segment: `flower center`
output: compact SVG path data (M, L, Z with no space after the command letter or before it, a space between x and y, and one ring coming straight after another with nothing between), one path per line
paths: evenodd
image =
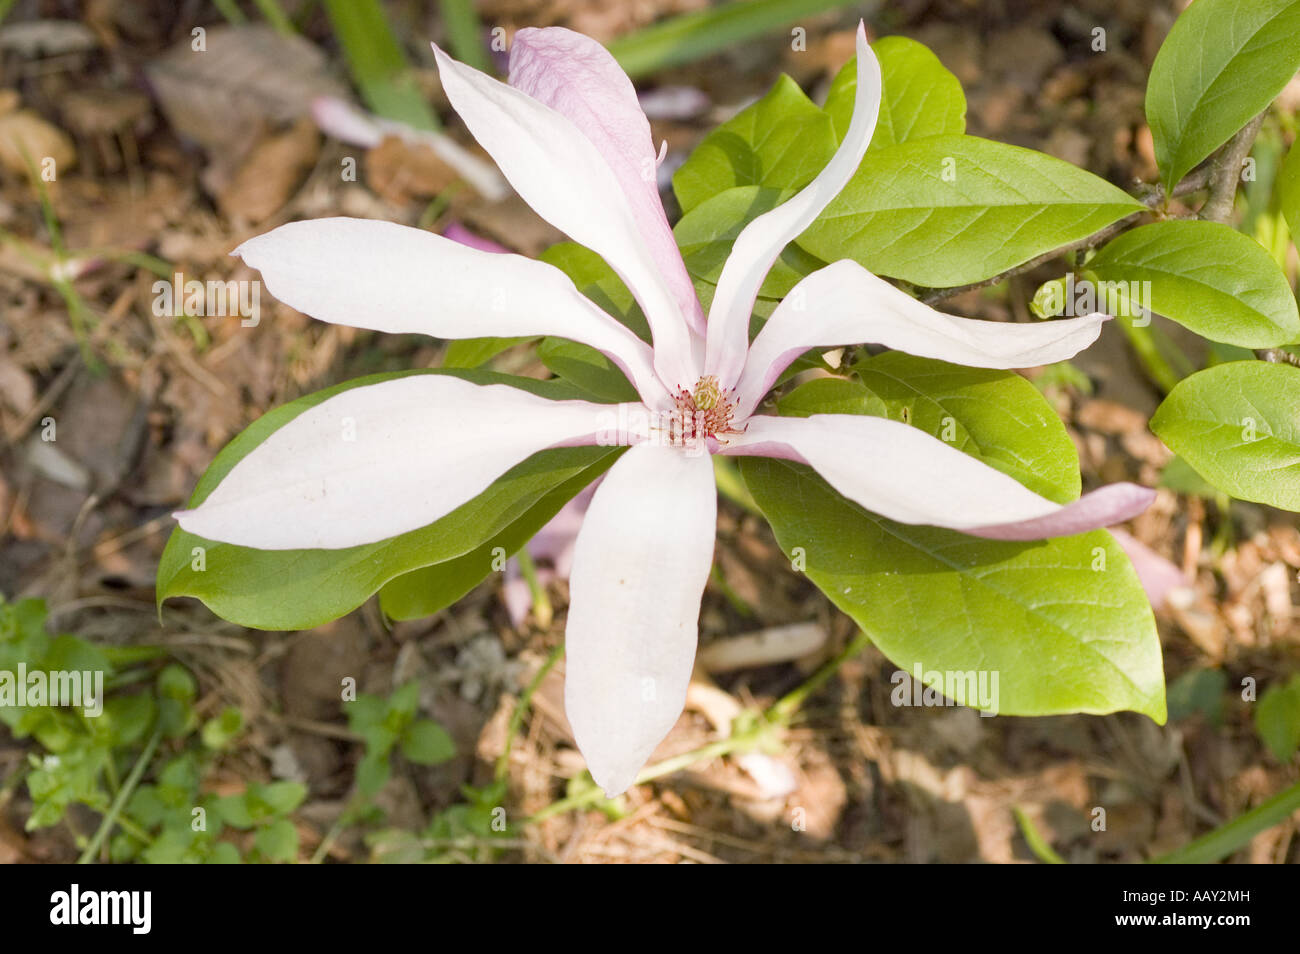
M683 446L706 439L741 433L731 426L736 403L728 394L723 394L716 376L702 376L691 391L680 387L674 396L675 410L669 436L671 444Z

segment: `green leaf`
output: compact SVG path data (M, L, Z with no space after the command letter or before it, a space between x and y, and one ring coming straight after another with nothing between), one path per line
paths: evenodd
M239 864L241 860L236 845L223 841L215 843L205 863L212 864Z
M220 750L226 748L229 744L243 729L243 717L240 710L231 706L226 706L219 715L210 719L204 723L201 732L201 738L205 746L214 750Z
M403 755L412 762L420 765L436 765L447 761L456 755L455 745L451 737L443 727L429 719L420 719L411 724L401 738L400 745Z
M673 176L673 188L684 214L703 202L731 187L752 185L793 192L812 180L828 162L838 145L830 117L816 106L790 77L783 74L766 95L708 134Z
M1151 70L1146 93L1146 115L1154 138L1155 155L1167 191L1267 106L1279 94L1300 67L1300 0L1196 0L1177 20L1157 54Z
M1161 221L1128 231L1103 247L1086 265L1102 283L1124 283L1113 289L1119 305L1128 305L1127 315L1140 314L1143 307L1160 314L1209 339L1248 348L1277 347L1300 339L1300 315L1287 279L1268 252L1253 239L1228 226L1205 220ZM1105 307L1107 286L1098 286L1099 307Z
M929 136L964 133L967 104L960 82L926 46L913 40L899 36L889 36L872 43L872 49L880 63L883 82L881 111L870 145L874 149ZM832 120L837 138L842 140L850 124L857 87L856 60L853 56L832 81L824 108Z
M674 235L692 278L715 285L737 237L746 225L756 217L776 207L789 197L790 193L756 186L742 186L728 189L704 201L681 219L674 228ZM805 276L825 266L825 262L792 243L785 247L760 287L759 296L770 299L782 298Z
M1255 727L1260 738L1280 762L1288 762L1300 747L1300 675L1296 675L1285 685L1271 687L1261 696L1255 715Z
M668 18L617 38L608 44L608 49L631 78L636 79L670 66L684 64L722 50L741 48L747 41L825 11L849 5L850 0L746 0L712 5Z
M1087 236L1109 224L1146 207L1107 182L1068 163L1031 150L964 135L945 135L913 140L869 152L848 185L797 240L801 247L826 262L851 257L872 271L925 286L946 287L982 281L1038 255Z
M413 680L398 687L391 693L386 703L385 724L392 726L404 726L415 713L419 705L420 688L419 683ZM395 715L404 717L395 722L391 721L389 717Z
M326 9L345 56L351 73L368 105L377 114L426 130L438 130L438 122L421 90L378 0L325 0Z
M157 710L153 695L146 693L136 693L129 695L116 697L105 702L105 712L111 728L111 739L113 746L118 748L128 746L143 738L145 733L154 720Z
M1258 361L1242 361L1215 366L1187 377L1171 391L1152 418L1151 428L1163 442L1213 485L1235 497L1296 511L1300 508L1300 368Z
M1011 371L971 368L897 352L887 352L856 363L852 369L866 387L885 403L885 416L917 427L1016 479L1030 489L1060 504L1079 498L1081 488L1077 451L1063 424L1047 400L1029 381Z
M1277 184L1280 206L1294 240L1300 243L1300 146L1293 144L1284 161L1278 176Z
M305 799L307 794L306 786L301 783L292 781L279 781L261 785L257 784L250 786L250 792L257 802L273 815L280 816L287 815L299 807Z
M449 341L443 356L441 367L452 369L463 369L480 367L501 353L517 344L530 340L525 337L486 337L482 338L460 339Z
M159 563L157 601L177 596L194 596L223 618L252 628L292 630L316 627L357 607L390 580L410 571L464 555L509 526L558 485L582 471L609 452L609 448L583 447L546 450L515 466L480 495L431 525L376 543L346 549L265 551L208 541L179 529L174 530ZM559 381L542 382L485 372L433 370L372 375L320 391L268 412L223 448L201 479L190 502L191 508L203 500L232 467L272 432L307 409L344 390L414 373L447 373L478 383L505 383L551 398L582 396Z
M256 819L250 811L248 803L248 792L219 797L212 803L212 812L226 824L236 829L245 830L251 829L256 823Z
M1182 457L1174 456L1165 467L1160 476L1159 486L1167 488L1181 494L1206 498L1212 498L1220 492L1202 477Z
M548 337L540 343L537 353L544 365L555 375L564 379L583 391L592 400L605 403L634 402L639 400L639 395L622 371L601 352L587 345L564 338Z
M495 569L499 569L498 557L513 555L547 523L570 500L586 486L608 469L621 453L621 449L613 448L595 462L539 499L535 505L507 527L474 550L459 557L406 573L385 584L379 593L380 607L386 616L395 620L410 620L429 616L462 598Z
M368 751L358 764L356 776L356 786L363 795L372 796L379 792L387 782L391 773L391 766L389 762L387 752L378 752Z
M1212 725L1217 726L1222 723L1223 698L1227 688L1227 677L1221 669L1193 669L1185 673L1169 685L1167 695L1170 719L1178 721L1198 712Z
M1071 712L1106 713L1128 708L1165 721L1164 680L1154 618L1136 575L1122 551L1105 530L1032 544L989 541L938 528L900 524L872 514L841 497L810 469L789 462L760 458L743 458L740 471L787 555L800 548L808 577L842 610L852 617L891 661L910 674L919 666L928 685L936 673L987 673L987 689L997 673L996 700L968 699L968 704L1016 715L1042 715Z
M572 242L562 242L548 248L538 258L560 269L570 278L581 293L648 343L651 339L648 323L630 290L602 257L585 247Z
M258 830L254 838L254 847L268 862L291 863L297 856L299 845L299 838L297 830L293 823L286 819L280 819Z
M780 413L787 416L805 417L822 413L855 414L884 417L890 416L885 402L859 381L833 377L823 377L807 381L781 397L778 402Z

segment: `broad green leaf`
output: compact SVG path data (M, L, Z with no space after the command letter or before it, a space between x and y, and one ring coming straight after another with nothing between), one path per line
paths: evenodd
M1197 0L1180 15L1160 49L1151 69L1146 96L1146 116L1153 135L1156 160L1167 190L1259 113L1280 93L1300 67L1300 0Z
M634 297L623 281L598 254L576 243L562 242L548 248L538 258L560 269L573 281L580 292L608 313L619 320L647 343L651 340L648 323Z
M1283 164L1277 180L1277 186L1281 210L1288 224L1293 240L1300 244L1300 146L1293 144Z
M1124 305L1129 315L1140 314L1144 307L1175 321L1209 339L1248 348L1270 348L1300 340L1300 315L1287 279L1268 252L1253 239L1226 225L1196 219L1152 223L1126 232L1102 248L1085 266L1100 280L1097 291L1100 308L1114 294L1109 306Z
M483 337L485 338L458 339L449 341L443 356L441 367L449 369L477 368L511 347L530 339L523 337Z
M870 148L875 149L929 136L965 133L966 100L959 81L924 44L900 36L888 36L871 45L881 65L883 87L881 110ZM842 140L850 123L857 86L856 57L852 57L833 79L824 108L832 120L837 138Z
M738 186L758 186L794 192L814 178L834 154L837 143L830 117L814 105L791 78L783 74L766 95L706 136L672 177L674 190L684 214L726 189Z
M458 557L406 573L386 583L379 592L380 608L387 617L397 620L410 620L429 616L459 600L495 570L501 569L500 557L513 555L544 526L573 497L612 465L622 451L617 448L606 448L606 454L542 497L517 520L476 548Z
M1221 493L1190 466L1182 457L1173 456L1160 475L1159 485L1181 494L1206 498L1211 498Z
M715 286L738 235L750 221L780 204L790 196L787 192L753 186L739 186L720 193L704 201L681 219L674 229L675 238L692 277ZM802 278L827 264L791 242L787 245L765 278L758 292L762 298L776 299L784 297Z
M158 604L173 596L195 596L224 619L254 628L291 630L315 627L353 610L391 579L419 568L462 556L508 527L554 488L579 473L609 452L609 448L582 447L545 450L512 468L483 493L433 524L381 542L343 549L265 551L209 541L175 528L160 561L156 588ZM448 373L478 383L507 383L546 397L565 398L577 396L571 387L556 381L543 382L486 372L461 370L400 372L368 376L322 390L270 411L239 434L219 454L199 482L188 506L198 505L241 458L292 418L343 390L415 373ZM403 466L399 451L395 450L393 466Z
M1030 489L1060 504L1079 498L1081 487L1077 452L1061 420L1046 399L1029 381L1011 371L971 368L897 352L887 352L856 363L852 369L866 387L886 404L885 416L917 427L1016 479Z
M919 666L927 685L935 674L986 673L990 691L997 674L996 697L990 705L971 697L966 703L1005 714L1044 715L1070 712L1107 713L1128 708L1165 721L1164 678L1154 619L1138 579L1123 552L1105 530L1042 542L1016 543L984 540L939 528L900 524L872 514L841 497L810 469L790 462L761 458L743 458L740 471L787 555L801 554L807 575L838 607L852 617L890 660L910 674Z
M1198 372L1183 380L1168 395L1152 419L1151 428L1163 442L1215 487L1237 498L1266 504L1293 511L1300 510L1300 368L1258 361L1242 361L1220 365Z
M825 262L850 257L874 272L931 287L947 287L985 280L1036 256L1086 236L1145 207L1109 183L1070 164L1038 152L971 136L949 135L919 139L869 152L847 186L796 243Z
M1278 760L1284 763L1289 762L1300 746L1300 675L1296 675L1285 685L1272 686L1261 696L1255 714L1255 726L1258 735Z
M601 352L587 345L567 339L550 337L543 340L538 348L538 356L550 371L579 389L591 400L608 403L638 401L639 397L634 387L619 368Z
M889 416L885 402L859 381L836 377L822 377L805 382L781 397L778 402L780 414L787 416L806 417L815 414L854 414L883 417Z

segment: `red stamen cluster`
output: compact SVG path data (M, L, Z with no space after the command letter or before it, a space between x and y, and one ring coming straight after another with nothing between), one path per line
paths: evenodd
M675 446L684 446L697 441L740 432L730 427L736 404L729 394L722 393L714 376L705 376L698 381L693 392L681 387L674 396L675 408L669 428L669 442Z

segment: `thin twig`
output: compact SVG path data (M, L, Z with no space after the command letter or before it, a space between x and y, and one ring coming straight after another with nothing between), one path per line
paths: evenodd
M1252 147L1266 114L1266 110L1255 117L1232 137L1213 164L1210 180L1210 196L1200 211L1199 216L1203 220L1226 223L1232 214L1237 188L1241 178L1242 166Z
M1147 213L1136 211L1086 237L1043 254L999 274L977 282L948 288L928 289L921 295L921 300L926 304L930 305L965 292L995 285L1009 278L1032 270L1057 258L1072 252L1094 248L1126 229L1137 217Z
M1232 215L1237 191L1241 178L1243 164L1249 154L1267 113L1267 109L1255 117L1232 137L1213 163L1210 181L1210 196L1200 211L1199 216L1202 220L1226 224ZM1255 349L1256 358L1268 362L1300 366L1300 357L1279 348Z

